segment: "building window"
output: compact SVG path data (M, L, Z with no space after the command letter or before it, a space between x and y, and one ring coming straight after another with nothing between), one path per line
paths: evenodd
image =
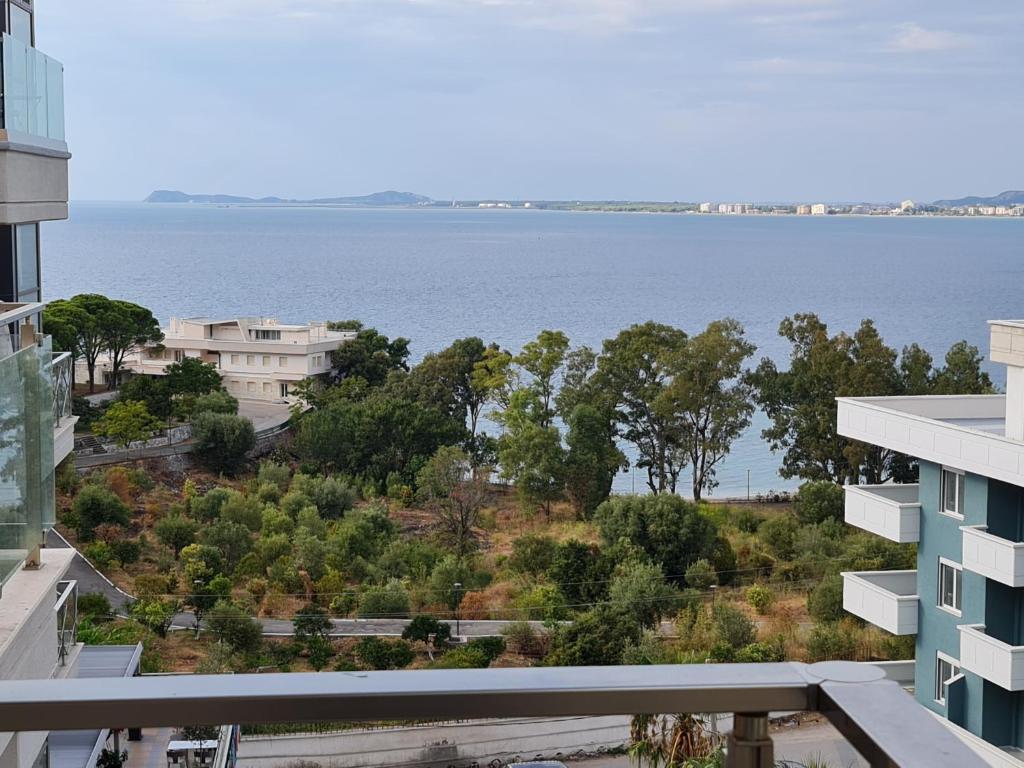
M289 384L285 383L280 383L280 389L279 389L281 397L289 397Z
M271 384L268 382L264 382L262 386L263 393L266 394L270 394L271 392Z
M942 479L941 508L942 512L959 517L964 517L964 475L954 470L943 468L942 473Z
M249 381L246 386L247 392L252 393L254 393L256 390L255 382Z
M938 586L938 603L939 607L953 612L960 616L962 608L962 569L959 564L940 558L939 563Z
M239 355L235 354L230 355L231 364L234 365L238 365L239 363Z
M184 358L184 350L174 350L174 358L175 362L181 362Z
M938 651L936 661L935 690L935 701L941 704L945 704L946 700L947 688L950 681L960 673L960 667L958 661Z
M266 355L262 357L262 365L265 367L269 367L271 363L270 364L271 357Z
M281 330L271 330L257 329L254 331L256 340L267 341L276 341L281 339Z
M283 356L279 358L279 367L284 368L288 367L287 366L288 358Z
M252 355L247 355L246 358L246 364L249 366L254 366L255 364L255 357Z

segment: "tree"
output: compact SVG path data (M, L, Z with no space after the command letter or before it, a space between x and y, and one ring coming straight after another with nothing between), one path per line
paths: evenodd
M729 453L731 445L749 425L754 408L751 389L743 366L757 348L745 340L743 328L736 320L726 319L710 323L706 329L683 344L667 359L673 380L654 402L655 411L661 411L666 422L682 421L681 443L685 450L692 472L692 495L699 502L704 491L709 491L717 485L715 477L717 464Z
M944 367L935 372L931 394L993 394L995 390L988 374L980 369L983 358L978 349L964 341L959 341L952 346L946 355Z
M111 301L107 297L97 294L79 294L68 300L56 300L50 303L44 316L44 322L55 322L63 342L76 358L84 359L87 367L90 393L95 391L95 370L99 356L106 350L106 343L101 320Z
M411 609L408 593L399 581L393 580L381 586L372 586L364 590L361 595L358 608L358 617L363 618L399 618L407 616Z
M844 516L845 493L841 487L826 481L808 481L801 485L795 500L794 509L801 523L808 524L814 524L829 520L842 520Z
M680 584L688 567L699 559L714 560L717 543L717 526L701 512L697 505L674 495L656 495L612 498L602 504L595 513L595 520L604 542L612 545L624 539L646 552L652 561L660 563L668 579Z
M408 371L407 359L409 354L407 339L399 337L392 340L375 329L362 328L360 324L355 338L346 342L332 352L333 377L337 382L347 378L362 378L372 387L382 386L391 371ZM353 330L343 323L328 323L328 328L334 330Z
M227 599L221 599L216 602L206 620L208 628L220 640L239 653L250 653L259 649L262 639L262 626L242 609Z
M115 388L119 383L120 373L125 357L129 354L148 344L154 344L163 340L163 334L156 319L150 310L131 302L120 300L109 300L98 318L105 348L110 357L111 365L111 383Z
M579 403L572 411L568 419L567 447L564 470L566 492L580 520L589 519L600 504L608 498L616 473L627 464L625 457L615 444L613 426L607 414L586 403Z
M713 566L708 560L702 558L693 562L687 569L684 577L686 585L696 590L705 591L718 584L718 579Z
M514 358L514 362L530 375L529 389L534 393L538 406L535 418L537 424L542 428L550 427L555 415L555 396L558 386L560 373L564 365L569 348L569 339L562 331L542 330L536 339L525 344L519 354Z
M252 550L252 535L249 528L244 524L228 520L220 520L202 529L201 542L205 545L216 548L222 555L225 569L229 572L234 572L244 556Z
M843 607L843 580L840 574L830 573L823 578L815 587L808 596L807 603L808 613L818 622L825 623L837 621L845 615Z
M214 392L219 392L222 388L221 377L214 365L203 361L198 358L187 356L166 366L165 373L169 389L172 395L190 395L199 396Z
M477 525L480 513L488 497L487 483L483 476L474 477L469 457L459 448L452 446L443 446L429 459L417 475L417 493L434 515L440 527L442 535L448 541L459 557L463 557L473 549L475 543L473 529Z
M632 613L639 624L648 628L655 628L662 618L674 614L680 607L680 592L673 586L667 583L660 567L650 562L632 561L620 566L609 586L609 601L612 606L617 606Z
M572 539L557 546L548 575L564 596L569 605L577 608L606 600L609 580L614 568L614 559L597 546Z
M194 421L192 427L192 435L194 443L193 453L204 464L215 471L227 474L236 474L244 465L247 455L255 446L255 434L252 423L248 419L230 414L217 414L207 412L199 415Z
M360 640L355 647L355 654L363 664L375 670L401 669L409 665L415 659L415 654L409 644L402 640L387 641L371 635Z
M98 435L111 437L126 451L132 442L146 441L163 426L162 422L147 410L145 403L137 401L117 401L110 404L102 416L93 423L93 432Z
M73 510L78 521L78 536L81 541L92 541L96 527L105 523L112 523L120 525L127 525L130 519L128 508L119 497L103 486L91 483L84 486L75 499L73 506Z
M70 352L73 364L84 357L83 343L87 335L87 327L92 321L91 316L80 307L68 300L58 299L48 303L43 310L42 319L46 331L52 338L54 351ZM75 382L74 378L76 365L71 365L72 389Z
M642 628L631 611L615 606L601 605L581 615L571 624L562 626L553 636L551 650L544 662L549 666L608 666L620 664L627 642L637 643L642 635Z
M154 527L154 532L160 542L172 549L175 559L179 557L182 550L193 542L199 527L197 523L185 517L172 514L159 520Z
M195 617L196 638L198 638L203 615L213 607L218 600L229 597L231 586L231 581L219 573L223 562L222 554L210 545L190 544L183 549L179 557L181 564L185 591L183 602L191 608Z
M614 397L616 418L620 436L635 447L638 455L637 466L646 470L648 486L653 494L675 492L678 477L689 458L683 444L682 425L675 419L667 417L665 411L655 406L671 381L670 359L686 345L687 335L681 330L653 322L647 322L622 331L613 339L604 341L602 353L597 362L597 374L601 385Z
M168 420L172 414L172 405L171 394L165 378L145 375L136 375L131 377L121 386L119 398L122 401L136 401L143 402L150 413L155 417L163 421Z
M166 638L179 607L176 601L163 600L151 598L143 598L136 601L131 605L130 612L132 618L155 633L159 638Z
M439 649L451 636L451 626L447 623L438 621L435 617L424 614L418 614L403 630L401 639L419 641L430 645L435 649Z
M333 628L333 623L323 608L315 603L309 603L301 608L293 620L293 636L296 642L308 646L316 638L326 639Z
M499 440L498 455L502 476L514 482L521 503L527 508L540 507L550 518L551 504L562 495L564 487L564 452L557 426L542 426L546 411L540 398L533 390L524 388L513 393L508 406L500 417L506 431Z

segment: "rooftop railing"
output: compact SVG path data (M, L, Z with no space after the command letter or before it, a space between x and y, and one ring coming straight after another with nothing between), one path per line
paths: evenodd
M73 360L70 352L54 353L51 368L53 387L53 416L55 428L61 426L64 420L72 416L72 376Z
M58 661L61 666L65 665L69 654L76 642L78 613L77 609L78 587L76 580L58 581L57 590L57 598L54 609L57 617L57 627Z
M4 33L1 40L2 54L2 125L11 140L22 141L35 141L63 148L65 140L63 76L63 64L20 40Z
M6 731L35 730L43 723L55 730L203 725L300 722L539 717L681 713L734 713L734 728L725 745L726 768L771 768L774 750L768 727L769 711L816 711L824 714L872 766L927 766L931 768L979 765L979 757L877 667L847 662L828 662L809 666L799 663L496 669L222 675L188 675L96 680L12 680L0 682L0 726Z

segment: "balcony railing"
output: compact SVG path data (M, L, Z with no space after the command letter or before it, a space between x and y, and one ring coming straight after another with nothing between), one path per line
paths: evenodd
M58 662L62 666L66 665L67 657L76 642L77 632L77 608L78 590L77 581L72 580L58 582L57 589L57 600L55 604L55 610L57 621Z
M759 768L773 765L773 745L768 731L767 712L817 710L826 716L872 766L928 766L932 768L978 765L978 756L878 668L849 662L828 662L810 666L798 663L394 671L390 672L255 674L213 676L191 675L119 679L9 680L0 682L0 722L9 731L37 730L42 723L53 730L245 723L583 716L676 713L735 713L733 731L726 744L726 768Z
M1024 691L1024 646L1012 646L985 633L985 625L981 624L959 625L960 639L960 663L962 668L1009 691Z
M64 117L63 64L8 34L2 34L2 50L2 127L7 131L9 139L36 141L62 146L65 140Z
M917 571L873 571L869 572L847 572L842 574L844 580L843 593L843 609L893 634L900 635L917 634L919 600L916 583Z
M852 525L900 543L912 543L919 541L919 532L921 508L918 498L919 488L917 484L888 484L879 485L845 486L845 521Z
M51 367L53 384L53 415L55 428L60 427L65 419L72 416L72 377L73 361L70 352L54 353Z
M962 566L970 571L1012 587L1024 587L1024 542L1014 542L988 533L986 526L960 526L963 533L962 548Z

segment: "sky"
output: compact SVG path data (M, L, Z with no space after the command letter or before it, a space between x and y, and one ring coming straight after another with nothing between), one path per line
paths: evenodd
M790 201L919 201L1024 188L1024 84L1024 4L1002 0L488 0L58 0L37 0L37 46L65 64L67 138L72 154L71 197L77 200L136 200L156 189L302 198L362 194L389 188L451 198Z

